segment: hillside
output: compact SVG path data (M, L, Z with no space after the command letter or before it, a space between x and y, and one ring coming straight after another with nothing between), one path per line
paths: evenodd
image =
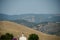
M44 33L45 33L53 35L60 36L60 23L54 22L46 22L44 23L40 23L36 26L32 28L35 29Z
M13 20L10 22L16 22L16 23L24 25L31 28L37 24L33 22L29 22L25 20L20 20L22 19L18 20Z
M25 36L28 37L30 33L31 34L33 33L37 34L38 34L38 35L40 39L41 40L60 40L60 37L58 36L45 34L41 32L34 30L23 25L18 24L13 22L5 21L0 21L0 33L3 34L7 32L14 34L14 36L18 38L20 35L21 37L21 33L24 32Z

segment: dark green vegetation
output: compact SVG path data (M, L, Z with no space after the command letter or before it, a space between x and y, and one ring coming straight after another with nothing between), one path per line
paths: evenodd
M30 34L28 40L39 40L39 38L37 34Z
M12 35L14 34L6 33L5 35L1 35L0 40L12 40L14 36Z
M13 34L7 33L5 34L0 36L0 40L17 40L17 38L14 38ZM39 40L39 38L37 34L30 34L28 38L28 40Z

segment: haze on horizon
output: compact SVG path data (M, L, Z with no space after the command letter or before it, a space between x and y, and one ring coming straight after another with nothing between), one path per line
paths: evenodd
M51 14L49 13L54 14L60 14L60 0L0 0L1 6L0 10L1 8L0 13L2 13L12 15L16 15L19 14L17 15L22 14L31 14L29 13L38 14Z

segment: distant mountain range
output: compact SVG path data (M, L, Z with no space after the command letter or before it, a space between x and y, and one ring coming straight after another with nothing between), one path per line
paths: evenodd
M43 23L46 22L60 22L60 15L58 14L26 14L14 15L9 15L0 13L0 21L11 21L21 24L25 25L30 27L35 26L35 25L43 22Z
M27 14L15 15L8 15L0 13L0 20L25 20L29 22L39 23L42 22L60 22L60 15L54 14Z

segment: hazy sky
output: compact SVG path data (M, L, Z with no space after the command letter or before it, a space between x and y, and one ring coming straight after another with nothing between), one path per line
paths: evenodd
M60 13L60 0L0 0L1 5L0 12L1 13L13 15L14 14L24 14L28 13L26 14L32 13L37 14L38 13L42 14L40 13L44 14L48 13L46 14L53 13Z

